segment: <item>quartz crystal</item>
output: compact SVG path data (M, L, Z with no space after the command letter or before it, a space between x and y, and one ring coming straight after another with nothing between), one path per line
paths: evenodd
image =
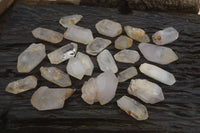
M143 29L137 28L135 28L131 26L125 26L124 28L127 35L131 38L139 42L145 42L143 43L147 42L150 42L150 40L148 36Z
M25 73L27 73L31 71L45 58L46 54L45 49L45 45L41 44L42 43L36 44L34 43L32 44L24 51L19 55L18 59L17 68L18 72Z
M39 27L35 29L32 31L33 36L38 39L39 39L52 43L58 43L62 41L63 39L63 34L60 33L49 29Z
M35 92L32 96L31 100L31 104L38 110L42 111L46 110L50 110L63 108L66 99L68 99L75 91L75 89L65 88L49 88L45 86L42 86L36 91Z
M99 21L95 26L98 32L103 35L111 37L116 37L116 36L121 34L122 32L122 27L120 23L112 21L107 19L102 19L104 20Z
M123 71L119 73L118 77L118 81L120 82L124 82L128 80L129 79L130 79L138 74L138 73L135 67L130 67L128 68Z
M125 49L123 50L122 50L115 54L114 57L116 61L124 63L133 63L137 62L140 58L140 56L138 52L134 50L131 50Z
M86 45L91 43L93 40L93 35L90 29L88 29L74 25L73 25L71 26L70 26L64 34L64 38L66 38L66 39L80 43L86 44Z
M160 64L168 64L177 60L178 60L178 57L172 49L166 47L160 46L155 45L147 43L140 43L139 46L138 46L141 52L147 60Z
M17 94L22 92L27 91L36 87L37 85L37 78L34 76L27 76L26 78L15 81L12 82L8 84L5 90L10 93Z
M169 85L173 85L176 81L176 80L173 74L170 73L165 70L162 69L154 65L149 64L147 63L143 63L139 68L141 72L150 77L161 82L162 83Z
M67 65L66 69L69 74L74 77L81 80L82 79L84 75L88 75L88 76L92 75L92 74L94 67L94 66L89 56L80 52L78 52L76 56L77 57L74 57L70 58L70 59Z
M121 97L118 101L117 99L117 105L129 115L136 119L137 120L144 120L148 119L148 113L146 107L133 99L129 97L125 96Z
M102 71L106 71L110 70L114 73L116 73L118 70L117 66L114 59L113 58L110 52L106 49L102 51L97 57L97 61L99 66Z
M158 45L164 45L172 42L176 40L179 36L179 34L177 30L172 27L167 27L169 28L166 28L162 30L158 31L154 34L153 34L152 38L154 43Z
M118 49L123 49L130 48L133 44L133 40L130 38L126 36L122 35L116 39L115 42L115 48Z
M63 46L52 52L48 54L48 57L52 65L53 64L58 64L63 62L67 60L72 57L74 57L77 51L77 47L78 48L76 43L70 43L68 44Z
M88 44L86 48L86 52L91 55L96 55L102 51L104 49L112 43L110 40L101 38L100 37L96 37L92 43Z
M59 22L63 27L67 28L71 26L71 25L75 25L77 23L81 20L83 16L81 15L80 15L74 14L76 15L65 16L60 19Z
M60 86L60 87L64 87L71 86L71 81L69 75L64 72L61 70L55 67L42 67L40 68L41 76L43 77L49 81L54 83Z
M82 90L82 96L81 96L84 101L89 104L93 104L94 102L98 102L102 105L106 104L112 100L114 98L116 91L118 83L118 81L115 75L112 71L107 71L94 78L92 78L85 82L81 90Z
M154 104L164 100L163 92L162 91L161 87L154 83L144 79L138 79L134 80L132 79L128 88L128 90L129 94L133 95L137 97L146 103Z

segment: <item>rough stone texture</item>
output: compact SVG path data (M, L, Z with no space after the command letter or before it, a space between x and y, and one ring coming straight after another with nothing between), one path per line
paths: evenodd
M130 38L126 36L122 35L118 37L115 41L115 48L118 49L123 49L130 48L133 44L133 40Z
M126 69L119 73L118 77L118 81L121 83L122 82L124 82L133 77L137 75L138 73L136 68L134 67L130 67Z
M76 15L65 16L60 19L59 22L63 27L67 28L71 26L71 25L75 25L77 23L81 20L83 16L81 15L80 15L74 14Z

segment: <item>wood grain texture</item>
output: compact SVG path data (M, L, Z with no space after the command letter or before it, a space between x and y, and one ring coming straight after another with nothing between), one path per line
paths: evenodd
M90 131L103 132L108 131L139 132L200 132L200 73L199 69L200 63L200 18L198 15L180 14L172 14L149 12L135 11L129 15L121 15L117 10L113 9L80 6L54 5L47 7L31 6L20 4L16 4L12 9L11 15L4 27L4 30L0 31L0 95L0 125L1 131L26 132L30 132L46 131L50 132L57 131L64 132L69 131L73 132L86 131ZM31 90L17 95L7 93L4 89L9 82L25 77L30 74L22 74L18 73L16 68L18 55L32 43L39 42L43 42L34 38L31 33L33 29L40 26L58 31L64 33L65 29L58 23L60 17L73 14L80 14L84 16L79 24L77 25L92 29L94 37L104 37L113 41L117 38L111 38L103 36L96 32L95 25L99 20L107 18L121 23L123 26L130 25L144 29L150 37L156 31L166 27L172 26L177 29L180 33L179 39L171 44L166 45L174 50L179 57L178 61L165 66L157 65L174 74L177 80L176 84L172 86L168 86L151 79L140 73L134 78L144 78L156 83L162 87L166 101L153 105L145 104L133 96L129 96L136 99L147 107L149 114L149 119L145 121L137 121L129 116L117 107L116 100L124 95L128 95L127 90L130 80L126 82L119 84L115 98L109 103L102 107L97 103L93 105L86 104L81 98L81 88L84 82L91 77L84 77L81 81L71 77L72 81L72 88L78 89L65 103L64 108L59 110L45 111L38 112L30 103L30 98L36 89ZM45 85L49 87L58 87L42 78L39 71L40 66L55 66L65 71L67 62L57 65L51 65L46 57L41 64L30 73L36 76L39 80L37 88ZM64 39L60 44L52 44L44 42L48 53L70 42ZM93 77L97 76L101 72L97 64L96 57L92 56L92 60L95 66ZM117 63L120 72L128 67L133 65L129 64ZM113 54L118 52L112 43L107 49ZM85 45L79 43L77 51L85 52ZM141 60L134 65L138 69L139 65L144 62L148 62L141 56ZM131 48L132 49L138 50L136 40ZM0 21L4 20L1 17Z
M13 0L0 0L0 14L2 14L9 6L10 8L10 5L15 1Z

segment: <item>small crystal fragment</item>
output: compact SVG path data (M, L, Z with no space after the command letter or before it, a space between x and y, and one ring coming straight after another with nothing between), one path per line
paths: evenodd
M177 60L178 60L178 57L172 49L166 47L160 46L155 45L147 43L140 43L138 47L139 47L140 50L146 59L153 62L160 64L168 64Z
M102 71L106 71L110 70L114 73L116 73L118 70L117 66L114 59L113 58L110 52L106 49L102 51L97 57L97 61L99 66Z
M102 19L104 20L99 21L95 26L98 32L103 35L111 37L116 37L116 36L121 34L122 32L122 27L120 23L112 21L107 19Z
M46 110L50 110L63 108L66 99L68 99L75 91L75 89L65 88L49 88L45 86L44 86L42 87L41 87L33 94L31 99L31 103L36 109L41 111Z
M112 43L110 40L101 38L100 37L96 37L92 43L88 44L86 48L86 52L91 55L96 55L102 51L104 49Z
M41 76L43 77L49 81L54 83L60 86L60 87L64 87L71 86L71 80L68 74L67 74L59 69L55 67L42 67L40 68Z
M137 62L140 58L140 56L138 52L134 50L131 50L125 49L123 50L122 50L115 54L114 57L116 61L124 63L133 63Z
M85 82L81 90L82 90L82 96L81 96L84 101L89 104L93 104L94 102L98 102L102 105L106 104L112 100L114 98L116 91L118 83L118 81L115 75L112 71L107 71L94 78L92 78Z
M48 57L52 65L53 64L58 64L63 62L67 60L72 57L74 57L77 51L77 47L78 48L76 43L70 43L68 44L63 46L48 54Z
M63 39L63 34L60 33L49 29L39 27L35 29L32 31L33 36L38 39L39 39L52 43L58 43L62 41Z
M131 38L139 42L145 42L143 43L147 42L150 42L150 40L148 36L143 29L137 28L135 28L131 26L125 26L124 28L127 35Z
M71 26L71 25L75 25L77 23L81 20L83 16L81 15L80 15L74 14L76 15L65 16L60 19L59 22L63 27L67 28Z
M130 67L128 68L123 71L119 73L118 77L118 81L120 82L124 82L128 80L129 79L130 79L138 74L138 73L135 67Z
M133 40L130 38L126 36L122 35L116 39L115 42L115 48L118 49L123 49L130 48L133 44Z
M37 78L34 76L28 76L23 79L19 79L21 80L14 81L8 84L5 90L10 93L16 94L27 91L36 87L37 85Z
M148 119L148 113L146 107L133 99L129 97L125 96L121 97L118 101L117 99L117 105L129 115L130 115L137 120L144 120Z
M172 27L169 27L162 30L158 31L157 32L153 34L152 38L154 43L158 45L164 45L172 42L176 40L179 36L179 34L177 30Z
M93 37L92 33L90 29L88 29L74 25L70 26L64 34L64 38L66 38L66 39L80 43L86 44L86 45L91 43L93 41Z
M162 69L154 65L149 64L147 63L143 63L139 68L141 72L150 77L156 80L161 82L162 83L169 85L173 85L176 81L176 80L173 74L170 73L165 70Z
M25 73L27 73L31 71L45 58L46 54L45 49L45 45L41 43L37 44L34 43L32 44L24 51L19 55L18 59L17 68L18 72Z
M132 79L128 88L128 93L137 97L146 103L154 104L160 102L164 100L163 92L162 91L161 87L154 83L144 79L138 79L134 80Z

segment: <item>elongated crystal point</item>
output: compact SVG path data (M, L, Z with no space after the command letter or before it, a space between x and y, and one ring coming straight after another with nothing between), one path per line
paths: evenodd
M81 20L83 16L82 15L74 14L76 15L71 15L62 17L59 21L59 22L63 27L67 28L71 26L71 25L75 25L77 23Z

